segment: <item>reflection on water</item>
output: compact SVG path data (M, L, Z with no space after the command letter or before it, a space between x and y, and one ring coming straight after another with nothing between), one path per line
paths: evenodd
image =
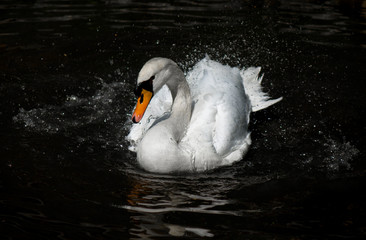
M115 207L126 209L131 212L131 221L133 226L129 231L131 235L139 238L162 237L166 235L167 233L172 236L186 236L190 234L203 237L210 237L214 236L209 229L200 228L189 226L189 222L186 226L168 223L170 222L165 216L166 213L175 214L178 212L185 212L211 214L226 214L220 211L210 210L216 206L225 205L227 201L225 200L220 201L211 197L203 198L198 195L193 195L183 192L178 192L178 189L161 189L174 183L174 181L170 180L171 184L165 185L166 180L161 179L162 182L156 181L155 183L150 181L144 181L139 177L128 196L128 200L129 205L125 205L121 206L115 205Z
M254 214L263 212L258 208L238 209L232 200L227 199L227 193L233 191L243 184L257 184L269 179L269 177L254 177L245 179L238 179L234 177L225 178L221 175L173 176L163 176L151 174L132 172L128 174L133 180L132 188L127 196L127 205L120 205L114 204L113 207L129 210L130 214L130 219L132 227L130 230L131 235L141 238L156 237L160 237L168 235L177 236L187 236L214 237L214 229L205 223L193 219L204 215L204 219L211 218L222 218L227 216L238 217L243 216L243 214ZM183 221L178 217L180 216L187 220Z
M215 197L215 192L211 191L215 182L211 181L209 182L209 186L207 186L210 191L206 192L192 193L184 192L187 190L186 186L190 184L189 182L181 185L187 185L185 186L177 186L177 182L182 181L187 181L187 179L172 179L168 181L160 179L156 180L149 178L147 183L140 178L128 196L128 206L122 206L126 209L139 212L152 213L177 212L178 211L200 213L230 215L238 216L242 214L237 211L221 211L219 207L229 204L229 201L225 199L220 199L222 192L226 192L229 190L222 187L219 188L220 192L217 192ZM222 179L219 183L223 184ZM235 184L231 187L235 188Z

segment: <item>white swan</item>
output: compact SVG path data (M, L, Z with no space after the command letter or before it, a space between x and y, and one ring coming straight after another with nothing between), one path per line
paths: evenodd
M131 142L130 150L137 152L137 159L142 168L151 172L167 173L178 171L203 171L220 166L231 164L236 161L241 160L251 144L250 133L248 133L249 116L251 111L257 111L276 103L282 99L269 100L268 96L262 92L260 83L262 78L258 78L260 68L251 68L244 70L223 65L206 58L197 63L187 77L188 83L180 68L172 60L164 58L153 58L144 65L138 76L136 93L138 97L138 102L132 117L133 122L137 123L131 129L129 135L125 138Z

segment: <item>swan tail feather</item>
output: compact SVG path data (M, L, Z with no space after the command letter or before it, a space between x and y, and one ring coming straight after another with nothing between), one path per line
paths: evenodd
M259 73L261 69L260 67L254 68L256 67L249 67L251 68L244 69L240 71L240 74L243 80L245 91L249 98L251 103L253 113L254 112L255 112L266 108L282 100L282 97L275 99L270 99L270 98L267 93L263 92L261 84L264 75L260 76L259 77Z

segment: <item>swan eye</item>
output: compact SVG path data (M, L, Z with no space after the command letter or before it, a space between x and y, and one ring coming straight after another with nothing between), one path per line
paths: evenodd
M145 94L141 94L140 100L140 104L142 104L143 103L144 95Z
M152 76L150 79L139 84L135 90L134 91L135 96L138 97L141 95L142 89L144 89L148 91L153 92L153 81L155 78L155 76Z

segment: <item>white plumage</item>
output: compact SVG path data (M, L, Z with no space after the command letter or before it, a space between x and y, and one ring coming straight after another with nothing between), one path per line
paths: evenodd
M137 152L137 158L140 165L147 171L165 173L177 171L203 171L235 162L241 160L251 144L250 133L248 133L249 116L251 111L258 111L278 102L283 98L269 100L268 95L261 90L261 78L257 78L261 68L250 68L241 70L229 66L225 66L206 57L195 65L193 69L187 74L186 81L181 71L172 60L161 58L155 58L147 62L140 72L137 83L141 83L154 76L153 85L155 94L150 103L140 123L133 125L126 139L131 143L130 150Z

